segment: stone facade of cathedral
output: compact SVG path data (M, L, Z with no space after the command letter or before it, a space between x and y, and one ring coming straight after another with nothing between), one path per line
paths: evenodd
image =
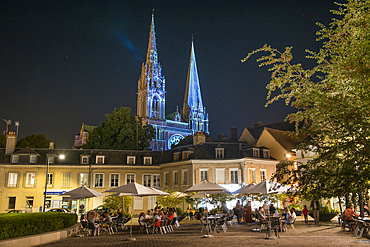
M171 145L176 144L182 139L197 132L202 132L209 135L209 119L202 101L200 86L195 56L193 40L191 46L191 50L184 101L181 111L178 109L174 112L166 115L165 79L162 73L162 67L158 61L158 57L156 45L154 19L154 15L152 15L148 48L146 60L142 65L142 69L140 77L138 81L137 113L143 120L145 124L151 124L156 130L156 136L151 143L151 150L158 151L171 149Z

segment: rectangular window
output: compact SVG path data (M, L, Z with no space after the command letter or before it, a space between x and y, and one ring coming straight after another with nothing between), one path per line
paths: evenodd
M153 177L153 186L156 187L160 187L160 174L154 174Z
M174 171L173 176L174 174L173 180L174 178L173 182L174 180L173 185L178 185L178 172L176 171Z
M151 165L152 163L152 157L144 157L144 165Z
M182 183L183 185L187 185L188 183L188 171L186 170L184 171L183 172L183 176Z
M151 175L143 175L143 185L147 187L151 187Z
M47 178L47 187L53 187L54 175L53 173L48 173Z
M180 153L173 153L173 161L177 161L180 160Z
M217 148L215 149L216 153L216 158L224 158L224 148Z
M104 164L104 156L96 156L96 164Z
M127 164L132 165L136 164L135 163L135 158L137 157L133 156L127 156Z
M263 150L263 155L264 157L262 158L266 159L270 159L270 157L269 150Z
M36 173L26 173L25 176L25 187L35 187L36 175Z
M259 158L259 149L255 148L253 148L253 157L255 158Z
M83 185L88 186L89 182L89 174L87 173L80 173L79 176L78 180L79 179L78 185L81 186Z
M16 197L9 197L8 200L8 209L15 209L16 201Z
M256 183L256 176L255 169L249 169L249 183Z
M19 161L19 156L17 155L13 155L12 158L12 163L18 163Z
M110 174L110 187L118 187L119 185L119 174Z
M200 179L201 181L206 180L208 181L208 170L200 170Z
M8 173L8 187L18 187L18 173Z
M231 170L230 173L230 183L233 184L238 184L238 171L236 170Z
M35 197L26 197L26 208L33 208L34 198Z
M62 173L62 176L61 181L62 179L61 187L71 187L72 177L72 173Z
M87 156L83 156L82 159L82 164L88 164L88 157Z
M169 173L168 172L164 174L165 179L164 183L165 181L165 185L169 185Z
M266 170L260 170L261 177L261 181L267 180L266 179Z
M219 184L225 184L225 169L216 169L216 183Z
M103 186L104 184L104 174L95 174L94 179L95 177L94 187L99 188L105 187Z
M48 162L49 164L53 164L55 161L55 157L53 156L48 156Z
M126 184L127 184L135 182L135 174L126 174Z
M30 155L30 163L36 163L36 157L38 156L34 155Z

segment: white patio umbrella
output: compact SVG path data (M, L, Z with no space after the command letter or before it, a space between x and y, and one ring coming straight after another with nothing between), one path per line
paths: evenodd
M94 197L105 196L105 194L98 192L92 189L87 187L84 185L82 185L82 186L72 190L64 193L61 195L62 197L69 196L68 198L63 198L63 200L82 200L86 198L90 198Z
M206 180L203 181L185 190L185 192L199 192L204 194L204 197L206 197L206 194L215 193L215 194L224 193L229 193L226 189L219 185L211 182L209 182ZM209 238L213 237L213 236L209 234L209 227L207 227L207 235L203 235L204 238ZM207 225L208 223L208 214L206 211L206 215ZM206 201L206 209L207 207L207 199Z
M151 189L159 193L161 194L159 195L169 195L171 194L164 191L160 190L154 187L150 187L150 189Z
M126 185L124 185L104 192L113 192L120 193L120 195L140 196L150 196L161 195L161 193L153 190L153 189L143 186L137 183L134 182ZM137 239L133 238L132 237L132 218L131 218L130 236L130 238L125 240L129 240L133 241ZM134 200L132 200L132 204L131 217L134 215L133 214L133 204Z
M286 193L294 189L294 188L290 186L284 185L283 184L267 180L265 180L257 184L248 186L245 186L236 191L235 190L235 194L269 194Z

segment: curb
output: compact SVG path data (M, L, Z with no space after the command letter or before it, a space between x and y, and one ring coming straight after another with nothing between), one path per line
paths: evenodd
M74 226L60 230L40 234L21 237L10 239L0 241L0 247L27 247L31 246L44 244L65 238L79 233L81 228L81 227L80 223L76 223Z

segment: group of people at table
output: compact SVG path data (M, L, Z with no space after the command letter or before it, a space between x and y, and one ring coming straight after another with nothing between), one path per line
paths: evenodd
M100 235L101 230L102 231L106 231L108 226L109 227L110 227L112 223L112 218L109 214L108 211L104 211L102 215L100 216L96 211L92 211L88 212L87 216L87 218L85 214L81 215L81 219L80 220L81 224L90 224L91 227L88 228L93 228L97 231L97 235ZM119 209L117 211L117 218L122 217L123 219L123 214L121 213Z
M161 226L164 222L172 220L176 217L177 217L177 213L176 208L167 208L167 210L162 209L164 208L159 207L155 207L154 210L148 210L146 214L142 212L139 217L139 222L140 222L147 225L152 228L154 228L154 226L161 227Z

